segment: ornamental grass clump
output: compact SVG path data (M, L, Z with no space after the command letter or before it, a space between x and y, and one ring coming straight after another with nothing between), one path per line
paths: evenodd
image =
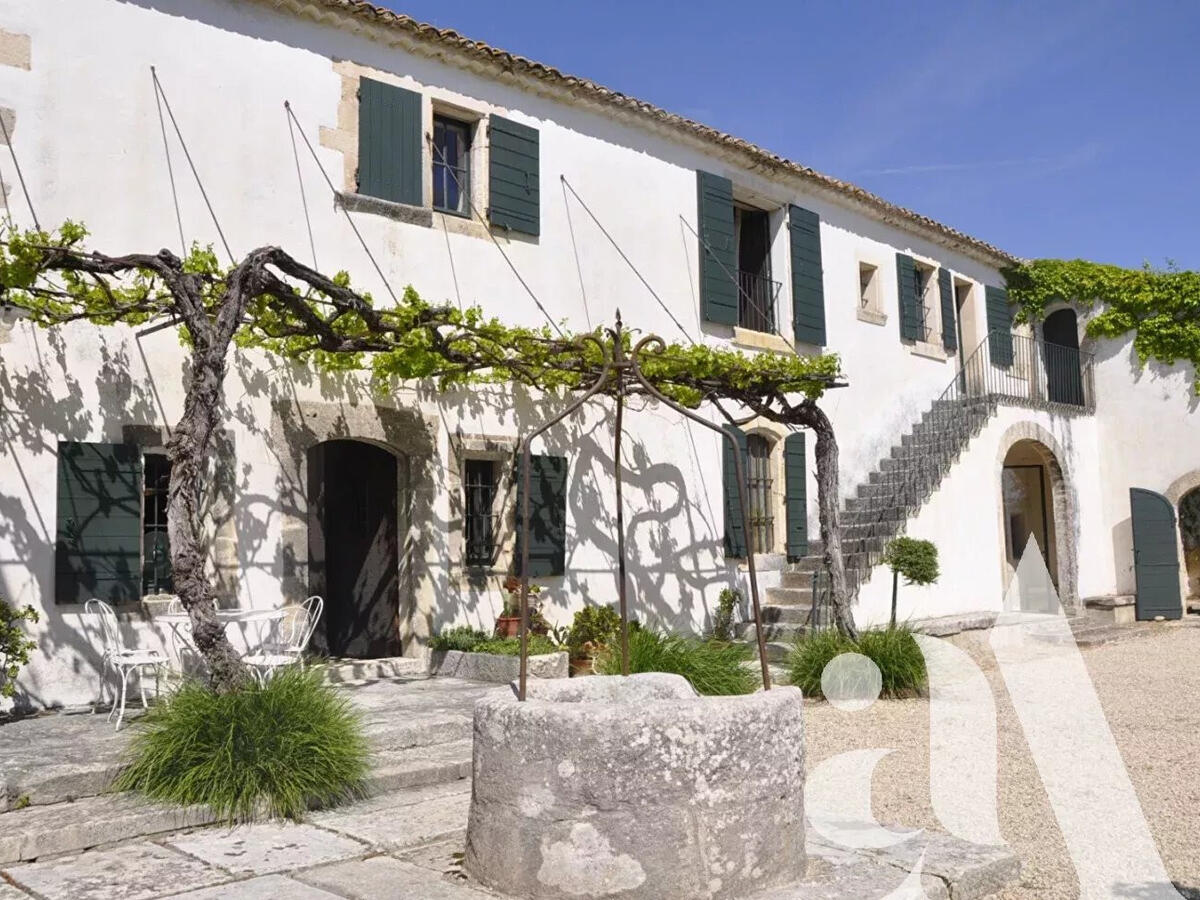
M253 681L228 692L216 693L200 682L188 681L138 721L129 752L130 763L115 782L115 789L135 791L155 800L182 805L201 804L209 806L218 818L231 824L263 816L297 819L310 807L334 805L362 796L369 767L369 751L359 718L346 696L323 682L320 671L292 666L277 672L263 687Z
M791 684L799 687L805 696L823 696L821 680L826 665L838 655L844 653L858 653L872 660L880 670L883 696L900 697L922 693L928 680L924 657L912 632L907 626L900 626L863 631L856 642L835 629L822 630L802 636L797 642L788 659L789 679Z
M708 695L748 694L755 690L759 683L754 673L743 665L752 655L748 647L740 645L714 642L663 633L644 628L631 631L629 638L630 673L659 672L678 674L687 679L698 693ZM610 645L597 657L595 668L599 675L622 675L622 656L619 640Z

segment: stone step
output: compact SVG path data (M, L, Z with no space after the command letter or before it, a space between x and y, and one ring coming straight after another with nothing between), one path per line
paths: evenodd
M813 576L819 572L823 572L823 560L821 565L812 569L804 571L792 571L783 573L780 582L780 587L786 588L806 590L811 590L813 582Z
M767 642L782 642L791 645L807 631L806 626L799 624L765 624L763 631L764 637ZM743 623L738 629L738 638L753 646L757 644L757 632L753 623Z
M0 813L0 865L35 859L47 855L78 852L94 846L214 823L217 819L206 806L180 807L155 804L130 794L102 794L72 801L32 806ZM407 751L383 750L373 756L373 772L367 777L366 791L371 795L468 779L471 775L472 741L467 739L413 748Z
M811 587L771 587L766 590L766 605L777 606L807 607L811 605L812 596Z
M794 641L789 641L773 640L766 643L766 647L768 663L782 664L786 662L790 655L794 647ZM750 646L756 650L756 644L751 644Z
M808 555L791 563L783 573L784 578L792 574L800 574L809 573L821 569L825 563L820 553L813 551L810 542L810 551Z
M1136 610L1135 599L1134 595L1111 596L1090 598L1085 601L1086 615L1089 620L1101 623L1118 625L1133 623L1136 619Z
M797 604L784 606L768 604L761 608L762 621L766 624L785 624L796 625L805 623L808 619L810 614L810 606Z
M426 675L428 671L428 662L424 658L406 657L389 657L376 659L330 659L323 664L322 669L326 683L334 684L359 683L415 675Z

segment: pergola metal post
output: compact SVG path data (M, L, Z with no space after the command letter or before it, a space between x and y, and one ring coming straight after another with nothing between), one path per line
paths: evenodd
M616 401L614 429L614 469L616 493L616 521L618 557L618 589L622 631L622 673L629 675L629 626L621 464L624 401L631 387L646 393L692 421L717 432L732 446L739 508L745 534L749 534L748 506L745 494L745 468L736 440L730 433L666 396L647 380L640 369L639 355L651 347L665 348L665 341L652 334L639 340L627 356L624 349L624 331L618 311L615 328L604 330L611 342L611 351L599 338L588 336L580 340L596 343L602 357L602 371L596 381L576 400L527 436L522 442L521 470L522 486L521 526L520 665L517 699L525 701L528 674L529 509L531 446L533 440L577 410L596 394L610 386ZM762 622L756 570L753 555L748 546L747 561L753 615L764 690L770 690L770 678Z

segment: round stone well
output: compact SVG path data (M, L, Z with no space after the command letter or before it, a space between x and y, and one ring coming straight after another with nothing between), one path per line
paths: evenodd
M803 790L803 713L799 689L784 686L743 696L701 697L678 675L643 674L531 681L525 703L506 690L481 699L474 712L474 780L464 865L484 885L517 897L682 900L736 898L764 888L800 880L805 870Z

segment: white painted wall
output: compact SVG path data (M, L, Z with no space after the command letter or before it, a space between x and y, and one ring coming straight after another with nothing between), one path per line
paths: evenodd
M829 348L841 355L850 384L824 401L842 446L842 491L849 494L955 376L955 360L920 357L899 342L895 252L941 263L974 283L982 329L983 283L1001 284L996 269L851 208L844 199L798 190L665 134L439 61L254 4L217 0L0 0L0 27L32 36L32 69L0 68L0 104L18 111L14 142L42 223L70 218L88 223L94 247L113 253L179 245L150 68L155 65L234 255L269 242L307 258L308 239L283 101L289 100L325 168L341 187L343 154L320 146L318 129L335 127L343 82L332 61L350 59L424 95L481 113L498 112L539 128L541 144L541 237L536 242L497 234L505 252L552 317L576 331L610 323L619 308L628 325L672 339L727 344L732 330L700 322L696 227L696 168L727 175L743 190L776 204L797 203L820 214ZM79 326L48 334L20 324L0 349L5 464L0 467L0 585L8 599L40 608L39 653L21 683L35 705L85 702L94 695L96 641L81 630L79 611L52 606L56 440L119 440L122 424L170 425L179 416L181 353L168 332L136 340L128 329ZM716 436L653 407L627 417L627 512L634 608L675 627L702 628L718 591L737 576L721 554L720 447ZM348 404L370 402L363 389L283 368L259 354L242 354L232 368L226 396L238 461L239 600L250 607L274 606L281 600L281 465L268 428L274 404L337 398ZM1006 409L976 442L908 532L939 541L946 575L936 589L904 591L913 615L999 607L1001 581L995 443L1006 424L1034 414ZM475 303L513 323L543 324L543 315L487 236L404 224L379 216L355 213L355 220L395 289L410 283L428 300ZM545 414L536 402L494 387L471 397L439 397L408 388L381 402L416 408L442 423L436 442L433 523L414 523L430 540L418 568L421 598L435 630L454 621L489 626L501 602L498 594L461 587L451 578L444 524L450 515L447 470L452 432L516 436ZM580 603L615 600L610 431L594 409L543 444L571 455L568 574L547 584L551 617L564 622ZM300 163L320 269L350 271L356 283L382 299L387 294L302 145ZM1116 502L1087 492L1100 477L1094 421L1077 422L1065 434L1079 485L1090 592L1107 593L1113 565L1105 542L1087 536L1108 529ZM185 238L220 246L217 233L172 134L172 156ZM859 260L878 265L887 324L865 324L857 316ZM567 178L671 312L663 310L559 179ZM784 283L780 321L791 320L787 255L776 245L775 278ZM863 590L862 615L878 619L880 575ZM157 642L151 626L132 615L126 623L142 642ZM816 536L815 482L810 478L810 531ZM1096 384L1101 397L1119 381L1115 374ZM19 219L29 222L16 192L9 192ZM969 351L983 338L982 332L967 337Z

